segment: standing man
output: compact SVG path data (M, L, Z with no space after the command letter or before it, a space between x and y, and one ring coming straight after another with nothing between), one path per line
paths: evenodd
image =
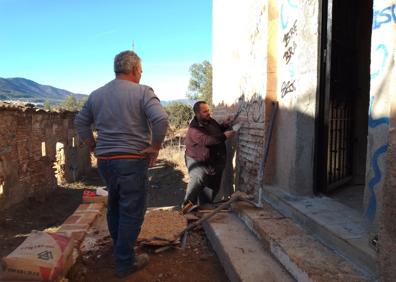
M146 187L148 167L153 165L156 160L168 127L168 121L167 116L152 88L139 84L142 72L141 61L137 54L132 51L124 51L115 56L114 64L115 79L91 93L86 103L75 119L75 126L79 135L83 141L97 157L99 172L106 183L109 192L107 218L108 228L113 241L113 254L115 258L115 275L120 278L125 277L147 265L149 258L147 254L135 255L134 250L134 245L143 222L146 209ZM91 128L93 124L97 132L97 138L95 142Z
M202 205L208 203L212 203L219 190L222 176L226 161L226 151L225 140L235 135L235 131L231 130L230 125L226 123L220 124L215 121L210 115L209 107L207 103L203 101L199 101L194 104L193 109L195 115L190 124L186 135L185 142L186 148L185 157L190 179L187 188L182 207L189 203Z

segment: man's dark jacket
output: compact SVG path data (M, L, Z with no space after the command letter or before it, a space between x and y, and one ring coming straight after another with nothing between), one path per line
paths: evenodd
M226 148L225 143L226 137L223 132L230 127L227 125L221 125L211 118L207 121L198 121L195 116L190 123L185 139L186 151L186 156L204 164L217 166L218 165L224 165L226 157Z

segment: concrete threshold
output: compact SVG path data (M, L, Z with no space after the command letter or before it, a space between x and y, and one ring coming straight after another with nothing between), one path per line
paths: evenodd
M237 281L255 282L264 281L270 282L283 281L281 282L295 281L288 273L263 247L255 237L233 213L222 213L216 215L209 221L204 223L204 228L207 235L223 266L228 277L232 282Z
M297 281L373 281L373 278L359 269L352 263L336 253L308 234L298 225L288 218L279 213L268 204L264 204L262 208L258 209L246 203L237 203L232 207L236 213L261 242L266 249L282 264Z
M263 198L273 207L285 216L297 223L306 231L335 252L350 261L363 272L372 277L376 277L378 272L377 265L377 253L369 245L369 235L366 223L363 217L359 212L332 199L326 196L316 197L301 197L288 195L273 187L266 186L263 190Z

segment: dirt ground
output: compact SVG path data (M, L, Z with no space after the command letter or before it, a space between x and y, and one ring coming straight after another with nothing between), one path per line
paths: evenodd
M146 268L124 279L118 279L113 275L111 249L111 243L110 239L103 242L99 250L87 253L75 265L69 273L68 277L70 282L97 281L172 281L176 282L195 281L228 281L224 271L202 230L198 230L189 235L185 249L178 247L156 254L152 250L139 248L137 252L149 252L150 262ZM81 202L83 189L103 185L95 169L82 181L56 188L46 201L40 202L32 200L28 200L0 214L0 255L5 256L13 250L24 240L31 230L42 230L59 226L78 206ZM148 207L159 207L179 205L183 198L186 185L186 179L185 172L175 168L173 164L161 159L154 168L150 169L150 177L148 199Z

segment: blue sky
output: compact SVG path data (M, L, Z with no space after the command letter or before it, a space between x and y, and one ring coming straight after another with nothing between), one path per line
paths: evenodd
M212 7L211 0L94 0L0 0L0 77L24 77L42 84L50 85L78 93L87 94L114 78L113 67L113 58L120 51L131 49L134 42L134 49L142 59L143 73L141 83L152 86L161 100L167 100L185 98L190 75L188 70L191 64L207 60L211 61L212 43Z

